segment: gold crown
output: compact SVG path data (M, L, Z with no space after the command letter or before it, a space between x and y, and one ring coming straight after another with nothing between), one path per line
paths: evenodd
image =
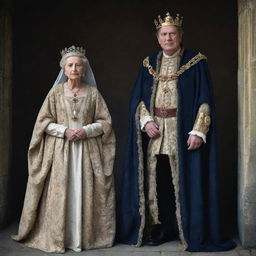
M67 54L73 52L71 53L76 53L76 54L81 56L85 56L85 49L81 47L75 47L73 44L71 47L67 48L65 48L60 52L62 57Z
M169 12L168 13L167 11L165 19L163 20L160 15L158 15L158 22L156 18L154 21L155 25L157 30L164 26L172 25L180 27L182 27L183 17L181 17L178 13L175 18L171 17Z

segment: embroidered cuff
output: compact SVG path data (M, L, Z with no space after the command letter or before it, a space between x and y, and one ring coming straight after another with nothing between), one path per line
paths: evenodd
M194 125L193 130L200 132L206 135L209 130L209 127L211 123L211 119L210 116L202 112L200 113L199 113L196 120Z
M208 130L209 132L209 127L211 123L210 111L210 107L208 103L204 103L200 105L196 119L192 130L193 131L197 132L199 134L204 134L205 138L206 137ZM203 136L197 135L201 137Z
M151 116L145 116L141 118L140 121L140 126L142 131L145 131L145 129L144 129L146 124L151 121L155 121L154 120Z
M91 123L93 124L89 124L85 126L83 126L83 128L85 131L88 138L96 137L102 134L103 133L102 124L100 123Z
M194 135L196 135L200 137L201 139L202 137L203 142L206 143L206 135L203 133L198 131L193 130L187 134Z
M45 130L46 133L52 136L57 136L55 137L63 138L65 134L65 129L66 131L67 127L63 125L55 123L50 123Z
M139 105L140 111L140 118L144 117L145 116L149 116L150 114L145 105L143 101L141 101Z

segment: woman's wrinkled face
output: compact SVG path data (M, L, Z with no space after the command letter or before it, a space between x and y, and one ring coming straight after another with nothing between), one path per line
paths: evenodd
M85 67L83 62L80 57L74 56L72 56L67 58L65 66L65 75L69 78L67 79L76 80L81 80L81 77L84 76L85 72Z

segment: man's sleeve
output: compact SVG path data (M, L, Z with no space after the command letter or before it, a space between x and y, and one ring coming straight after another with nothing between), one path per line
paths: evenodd
M203 103L199 108L196 119L194 124L193 129L189 134L194 135L196 135L202 138L204 142L205 144L206 142L206 137L208 130L209 132L209 127L211 123L210 112L210 107L207 103Z
M144 131L146 130L144 129L146 124L151 121L154 121L153 117L150 114L145 105L143 101L139 104L138 108L139 107L140 124L141 130Z

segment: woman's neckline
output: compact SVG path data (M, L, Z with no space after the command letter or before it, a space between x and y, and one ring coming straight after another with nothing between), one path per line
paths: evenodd
M88 87L89 86L85 85L85 94L83 95L75 95L77 96L73 95L74 96L70 95L66 95L65 92L65 82L63 82L62 85L63 95L68 98L73 98L71 99L76 98L81 98L86 97L87 93Z

